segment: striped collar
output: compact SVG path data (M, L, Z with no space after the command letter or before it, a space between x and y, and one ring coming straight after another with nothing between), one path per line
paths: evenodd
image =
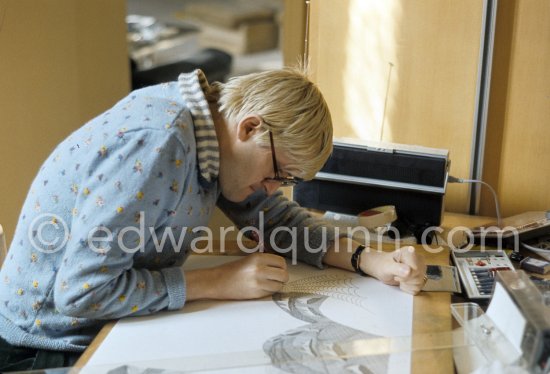
M218 177L219 171L219 146L213 121L206 97L206 95L214 89L209 85L204 73L198 69L190 73L184 73L179 75L178 80L178 84L180 92L190 111L194 122L194 128L197 150L197 157L201 176L208 182L212 182Z

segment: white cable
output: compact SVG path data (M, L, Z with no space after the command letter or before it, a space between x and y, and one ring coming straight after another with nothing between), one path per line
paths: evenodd
M500 212L500 208L498 198L496 193L494 189L487 183L481 180L473 179L464 179L451 176L448 177L448 182L451 183L477 183L481 184L485 186L490 190L493 195L495 203L495 207L497 220L497 227L501 227L502 222Z

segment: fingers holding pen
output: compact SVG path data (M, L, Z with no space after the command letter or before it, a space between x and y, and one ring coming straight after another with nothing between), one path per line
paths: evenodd
M265 253L257 253L246 257L248 258L244 262L242 270L247 273L247 278L249 281L250 286L258 289L260 293L267 294L280 291L284 285L289 279L289 275L286 260L282 257L278 255Z
M193 270L186 273L186 278L188 282L188 288L193 291L191 299L198 299L203 298L229 300L255 299L270 295L281 290L289 278L287 264L284 258L278 255L263 253L255 253L240 259L211 268Z

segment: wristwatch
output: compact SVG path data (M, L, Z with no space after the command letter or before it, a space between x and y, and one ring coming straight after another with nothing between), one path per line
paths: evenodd
M359 245L354 252L351 258L351 263L352 267L355 271L357 273L363 276L367 276L369 275L362 270L361 271L360 264L360 257L362 253L365 249L366 247L363 245Z

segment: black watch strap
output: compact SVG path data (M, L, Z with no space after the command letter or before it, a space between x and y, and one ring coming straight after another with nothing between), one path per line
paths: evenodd
M357 273L363 276L367 276L367 274L362 270L361 270L359 262L360 262L360 258L361 254L365 249L366 247L363 245L359 245L354 252L351 258L351 263L352 267L355 271Z

